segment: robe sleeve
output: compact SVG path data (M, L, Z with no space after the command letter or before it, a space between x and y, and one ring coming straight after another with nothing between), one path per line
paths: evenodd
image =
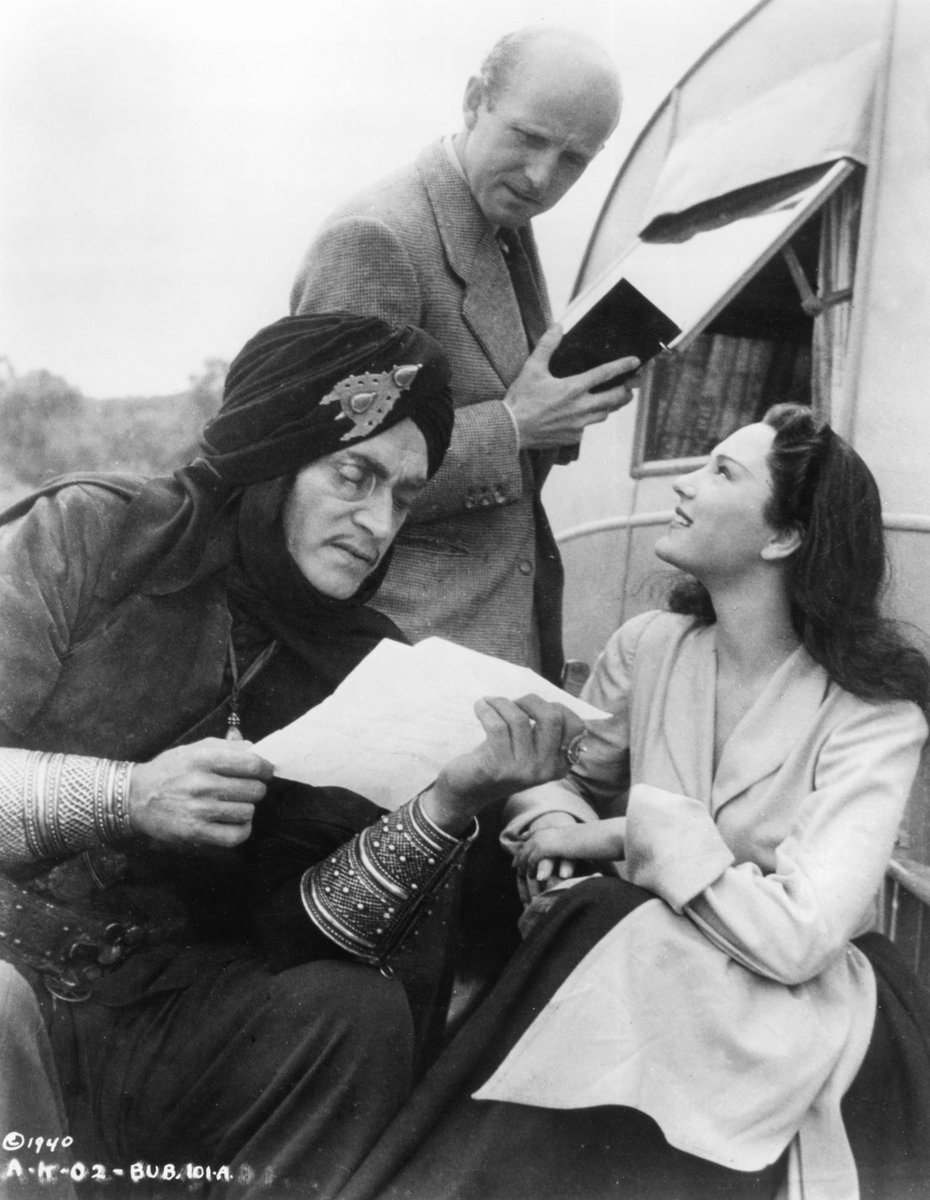
M121 518L123 505L108 494L97 495L80 486L72 486L50 497L39 497L24 516L0 528L0 746L16 750L28 746L28 729L55 689L65 657L70 651L83 616L90 606L104 547L115 520ZM0 862L11 867L35 862L35 854L27 834L23 790L29 774L25 755L7 755L0 763ZM69 846L96 845L98 838L95 816L90 806L70 813ZM38 749L56 751L55 745Z
M827 733L817 751L812 790L798 803L788 832L774 850L774 870L765 874L755 862L736 862L706 806L695 799L639 783L631 789L626 836L627 872L631 881L656 893L677 912L685 912L714 944L750 970L784 984L797 984L813 978L846 949L849 939L862 931L888 863L927 733L927 724L916 706L904 701L881 704L859 703Z
M103 546L108 536L108 502L89 503L86 488L76 487L63 490L54 497L40 497L24 516L0 530L0 744L18 746L22 735L54 689L81 613L90 605Z

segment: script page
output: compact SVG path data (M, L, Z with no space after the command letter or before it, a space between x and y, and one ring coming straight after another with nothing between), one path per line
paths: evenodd
M328 698L289 725L256 743L256 750L272 763L278 776L318 786L341 786L354 790L386 809L394 810L430 784L447 761L478 746L485 734L474 712L474 702L487 695L516 699L532 693L562 703L587 721L602 718L608 714L564 692L528 668L516 666L437 638L429 638L411 647L385 638Z

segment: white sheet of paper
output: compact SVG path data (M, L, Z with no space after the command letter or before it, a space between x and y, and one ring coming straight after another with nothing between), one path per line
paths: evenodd
M274 765L278 776L320 786L342 786L358 792L386 809L394 810L428 785L446 762L480 744L485 734L473 710L476 700L489 695L515 699L530 693L565 704L585 720L602 718L609 715L561 690L528 668L516 666L438 638L429 638L411 647L385 638L328 698L289 725L259 741L254 748Z

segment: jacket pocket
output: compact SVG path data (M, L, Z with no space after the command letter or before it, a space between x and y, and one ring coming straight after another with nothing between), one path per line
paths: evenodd
M470 552L467 547L448 538L426 530L417 529L415 530L402 530L395 542L396 547L405 551L413 551L431 554L451 556L468 556Z

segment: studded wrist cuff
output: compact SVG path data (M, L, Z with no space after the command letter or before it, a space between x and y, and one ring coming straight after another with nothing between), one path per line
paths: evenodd
M432 898L461 860L478 831L477 819L467 837L459 840L436 826L423 810L419 795L413 801L368 827L325 860L307 870L301 878L301 899L311 920L332 941L365 962L383 967L392 954L399 948L427 910Z

